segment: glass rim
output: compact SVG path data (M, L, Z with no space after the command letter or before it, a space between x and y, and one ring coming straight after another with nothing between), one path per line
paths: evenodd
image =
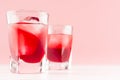
M69 29L67 30L68 32L66 33L67 32L61 34L66 34L72 35L73 33L73 26L69 24L55 24L53 25L48 25L48 34L53 34L51 31L54 30L59 29L57 30L62 29L66 29L64 30ZM56 32L58 33L53 33L56 34L62 33L60 32ZM69 32L70 31L70 34Z
M69 24L56 24L50 25L49 23L49 27L71 27L73 30L73 25Z
M46 11L38 10L27 10L23 9L19 9L17 10L8 10L6 13L8 24L17 22L18 20L19 22L19 19L22 15L23 17L26 16L30 16L28 15L38 17L43 20L40 21L44 20L43 21L44 24L48 24L49 15ZM43 19L44 17L48 19Z
M49 15L48 12L41 10L29 10L22 9L18 10L11 10L7 11L7 14L11 14L20 13L40 13L44 14Z

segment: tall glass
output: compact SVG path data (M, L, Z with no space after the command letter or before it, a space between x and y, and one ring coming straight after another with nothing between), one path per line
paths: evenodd
M20 10L16 11L8 11L7 14L7 18L9 26L8 28L9 30L9 43L11 55L10 64L10 71L14 73L39 73L44 71L45 66L45 62L46 44L47 34L48 14L45 12L39 11L23 10Z
M72 44L72 40L73 36L72 35L73 29L71 25L52 25L54 26L49 26L48 31L48 38L47 43L48 41L47 52L47 57L48 69L53 70L60 70L69 69L71 65L71 59L72 55L71 54Z

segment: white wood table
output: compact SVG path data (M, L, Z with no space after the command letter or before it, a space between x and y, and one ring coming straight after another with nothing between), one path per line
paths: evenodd
M0 65L0 80L120 80L120 66L113 66L115 65L107 66L102 66L102 65L100 66L96 65L98 66L93 66L77 65L73 65L71 69L69 70L63 70L53 71L53 70L45 72L46 73L34 74L14 74L9 71L9 65Z

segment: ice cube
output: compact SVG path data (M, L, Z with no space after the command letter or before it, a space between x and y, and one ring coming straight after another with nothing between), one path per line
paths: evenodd
M48 36L48 42L49 46L53 47L57 47L58 45L62 45L62 38L58 35L52 34Z
M72 36L70 35L63 35L63 39L62 42L63 46L67 46L71 44L72 38Z

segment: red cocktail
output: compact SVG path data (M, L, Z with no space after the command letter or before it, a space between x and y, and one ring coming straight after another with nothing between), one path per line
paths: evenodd
M43 61L45 57L44 56L46 52L46 48L47 32L47 20L48 16L47 13L43 12L35 11L26 11L22 10L24 11L18 11L12 12L14 11L9 12L8 16L9 30L9 40L11 55L10 67L12 72L21 73L33 73L40 72L44 69L43 68L44 61Z
M47 57L50 61L57 62L64 62L69 61L70 54L71 52L72 40L72 36L71 35L63 34L52 34L48 35L48 49L47 47L48 52Z
M46 25L40 24L29 23L23 22L18 22L20 23L12 24L10 25L13 27L10 27L12 31L12 33L10 33L11 37L10 35L11 39L10 37L11 40L10 40L12 44L10 45L12 53L13 58L14 58L20 59L28 63L34 63L41 62L42 59L45 53L45 44L47 32L47 27L44 26ZM17 58L16 56L17 53Z
M71 53L72 43L72 27L70 26L51 26L53 27L49 27L48 34L48 41L47 39L48 43L47 50L47 54L48 64L50 69L67 69L69 66ZM63 66L63 68L60 67Z

